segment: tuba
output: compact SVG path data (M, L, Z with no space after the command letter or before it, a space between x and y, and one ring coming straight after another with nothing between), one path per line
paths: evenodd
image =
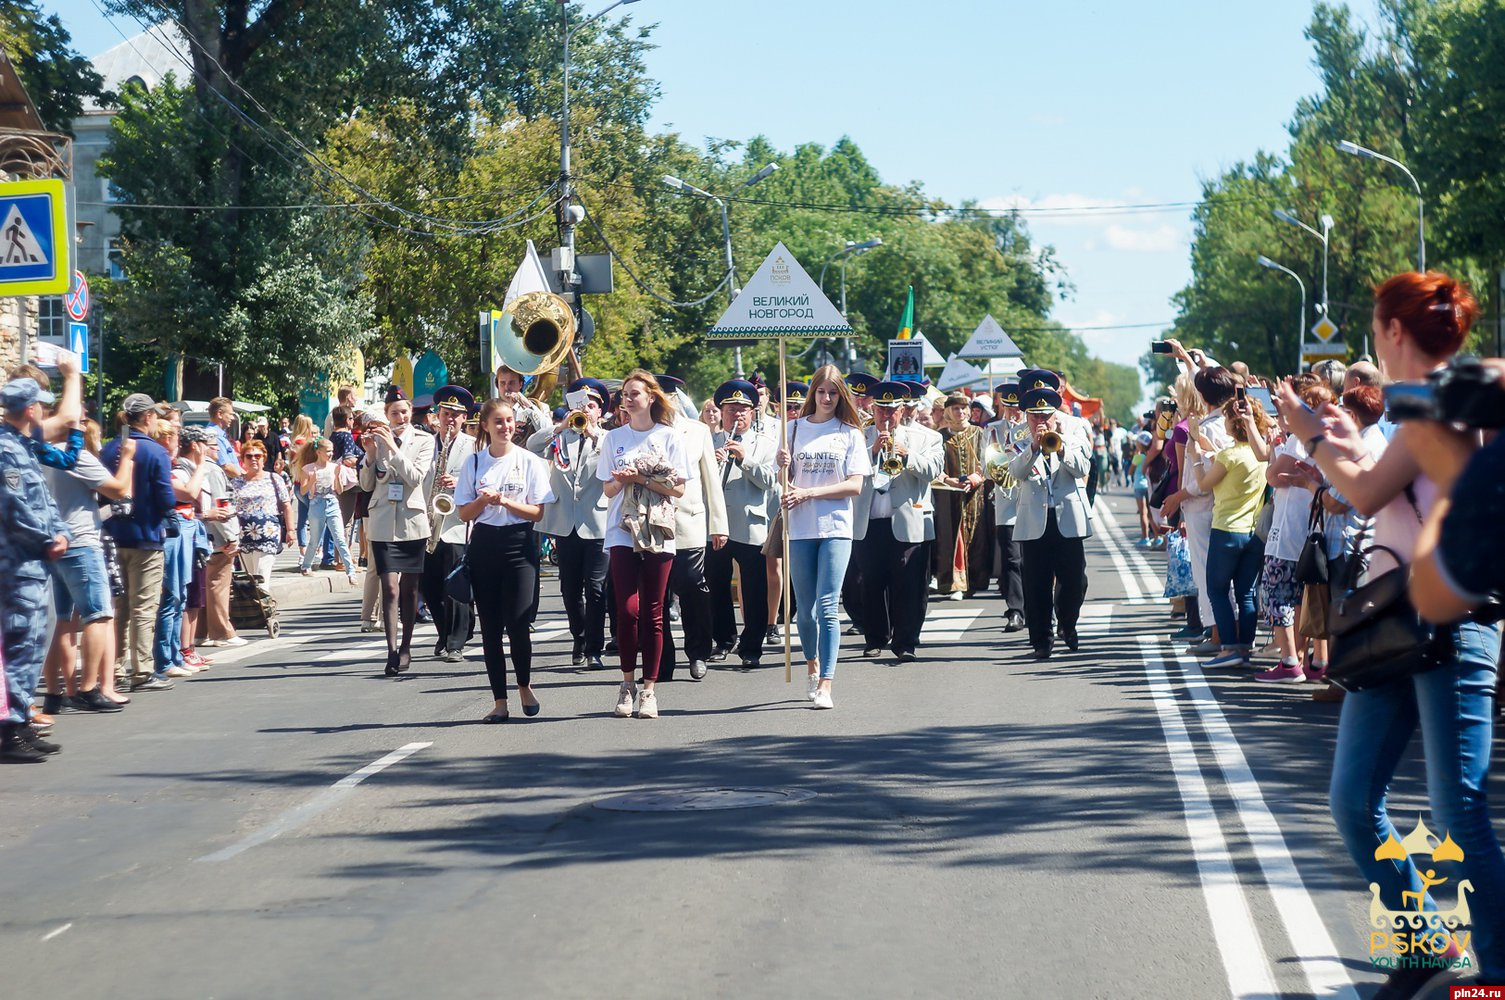
M984 473L990 479L1001 489L1009 489L1015 485L1013 478L1008 467L1008 458L1004 451L996 446L990 445L986 448L984 463Z
M504 313L496 337L495 350L507 367L525 376L536 376L527 394L532 400L541 401L551 394L557 382L559 368L569 358L576 333L576 323L570 304L553 292L539 291L521 294Z

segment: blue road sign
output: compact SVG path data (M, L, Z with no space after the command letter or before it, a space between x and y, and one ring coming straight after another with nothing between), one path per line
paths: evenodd
M69 325L69 350L78 356L80 360L80 373L89 374L89 328L86 323L72 322Z
M0 184L0 295L30 295L63 294L69 291L72 275L69 257L69 241L66 237L66 205L63 181L25 181Z

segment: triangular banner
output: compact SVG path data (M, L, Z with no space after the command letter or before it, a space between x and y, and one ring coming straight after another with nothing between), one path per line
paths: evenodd
M992 316L988 313L956 356L965 359L978 359L1021 356L1022 352Z
M942 367L947 363L947 359L928 340L922 332L916 331L912 339L922 344L923 358L923 364L925 368Z
M748 339L786 337L807 338L850 335L851 327L790 252L779 242L708 334L709 339Z
M978 369L954 353L948 359L944 368L935 383L940 392L969 386L983 377L983 373Z

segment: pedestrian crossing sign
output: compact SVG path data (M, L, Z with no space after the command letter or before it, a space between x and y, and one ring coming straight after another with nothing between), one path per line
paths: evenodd
M0 296L19 296L65 294L69 291L72 275L67 228L64 182L59 180L0 183Z

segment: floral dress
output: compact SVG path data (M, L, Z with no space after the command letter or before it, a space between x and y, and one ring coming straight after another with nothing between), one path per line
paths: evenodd
M281 517L282 507L289 502L290 494L279 475L264 473L253 481L240 476L231 480L230 486L234 492L236 508L242 531L240 545L246 551L276 554L281 552L284 532Z

